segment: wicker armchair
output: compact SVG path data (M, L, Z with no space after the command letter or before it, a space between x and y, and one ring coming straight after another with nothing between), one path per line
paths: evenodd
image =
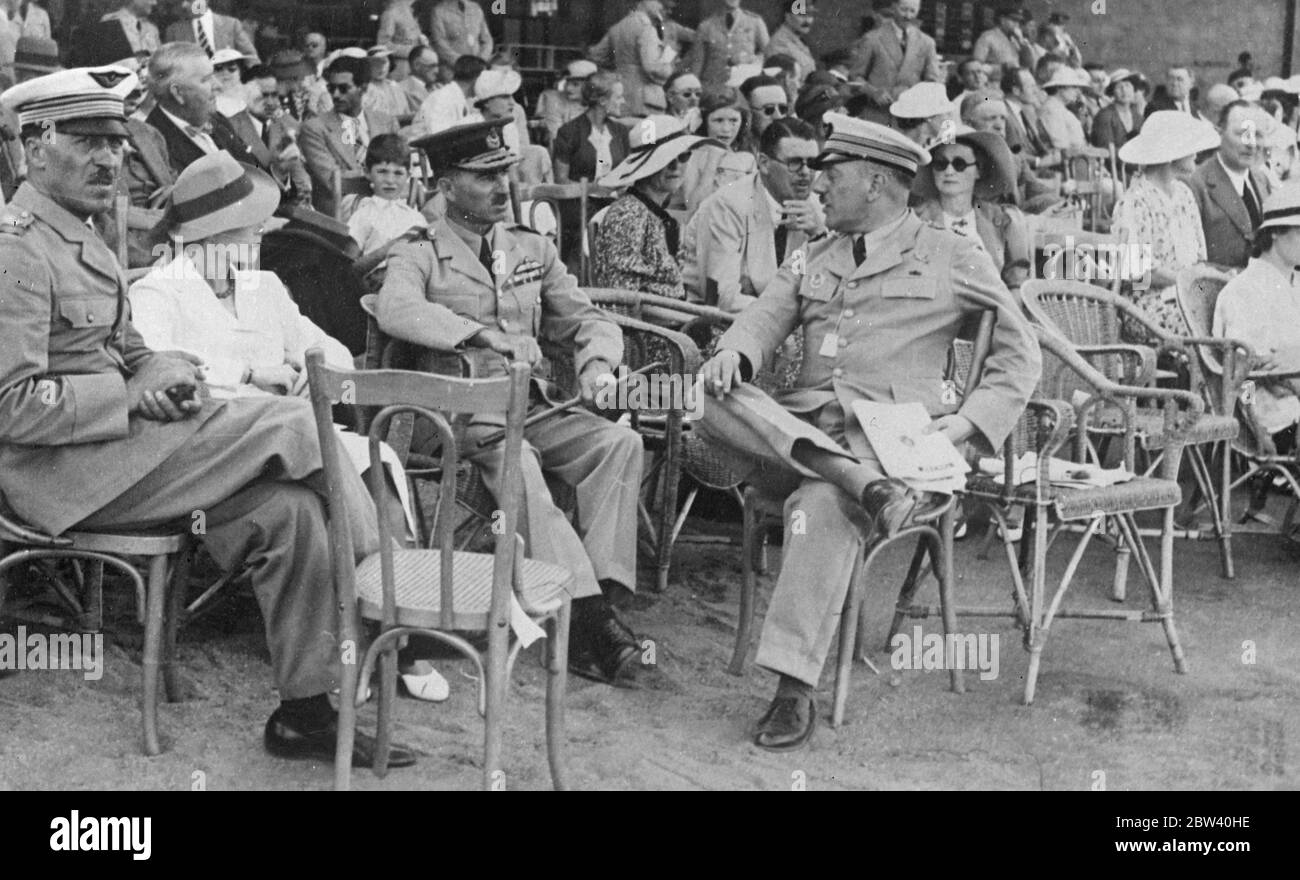
M1122 345L1119 328L1125 320L1140 326L1159 344L1154 353L1172 355L1187 370L1192 392L1205 400L1212 392L1194 348L1199 346L1215 351L1222 358L1232 359L1237 346L1232 341L1203 336L1181 337L1168 333L1146 315L1142 309L1120 296L1090 284L1059 280L1027 282L1020 291L1025 307L1034 321L1059 333L1108 378L1136 386L1148 385L1154 377L1155 359L1149 348ZM1187 439L1187 460L1196 485L1210 511L1213 531L1219 542L1223 577L1233 578L1235 572L1231 544L1231 519L1226 506L1232 484L1228 448L1238 435L1237 420L1212 409L1198 420ZM1162 415L1153 409L1133 409L1123 439L1126 456L1135 443L1158 457L1170 443ZM1119 436L1115 412L1103 411L1089 423L1089 430L1098 437ZM1218 486L1210 466L1217 449L1221 452Z
M1288 454L1279 454L1270 434L1259 422L1254 405L1255 382L1300 378L1300 371L1254 371L1255 356L1244 341L1219 339L1216 344L1196 344L1195 349L1199 363L1207 378L1204 387L1207 408L1216 415L1235 418L1241 429L1231 443L1231 449L1245 466L1240 476L1231 479L1231 461L1225 456L1225 489L1220 499L1224 521L1232 521L1231 491L1254 478L1265 487L1265 492L1252 492L1242 522L1256 521L1268 528L1290 535L1300 503L1300 447ZM1199 337L1211 336L1217 299L1229 277L1208 266L1193 266L1180 273L1177 282L1178 303L1189 328ZM1282 519L1278 520L1265 513L1267 479L1280 476L1291 489L1292 499Z
M1182 495L1175 479L1182 446L1204 407L1190 392L1127 386L1112 381L1091 365L1063 338L1040 326L1035 328L1043 352L1044 372L1037 391L1002 450L1004 469L1000 477L972 474L962 495L988 504L1001 527L1013 584L1013 608L958 607L952 613L959 616L1014 616L1024 631L1024 645L1030 655L1023 702L1033 702L1042 654L1052 622L1059 618L1081 618L1162 623L1177 673L1185 672L1185 658L1174 627L1172 570L1173 512ZM1123 433L1134 431L1133 416L1138 400L1159 403L1169 441L1159 477L1141 476L1111 487L1078 489L1053 486L1048 478L1050 457L1087 461L1089 426L1100 408L1107 407L1120 415ZM1136 554L1151 593L1152 610L1062 608L1063 601L1092 538L1101 533L1112 522L1124 552L1117 564L1116 580L1127 570L1127 553ZM1047 594L1047 552L1068 525L1081 522L1087 524L1049 601ZM1162 510L1161 554L1158 572L1143 542L1135 514L1146 510ZM890 638L908 617L926 617L943 609L913 603L911 593L901 594ZM1008 534L1006 514L1015 506L1025 506L1027 532L1019 552ZM1017 486L1013 461L1028 451L1038 454L1037 472L1032 481ZM1133 469L1133 447L1126 444L1126 465ZM1076 390L1085 392L1073 406L1069 401Z

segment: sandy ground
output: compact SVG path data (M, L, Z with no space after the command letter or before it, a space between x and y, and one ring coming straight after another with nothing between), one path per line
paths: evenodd
M1089 789L1294 789L1300 782L1296 750L1300 697L1300 547L1269 535L1238 538L1238 579L1220 579L1217 547L1210 541L1179 541L1176 553L1177 622L1189 662L1189 674L1176 675L1159 626L1064 619L1051 632L1034 706L1020 704L1027 657L1010 619L968 618L962 629L1000 636L999 676L987 682L968 672L966 695L951 694L944 671L903 671L896 687L856 664L845 726L829 728L830 672L822 678L819 728L807 751L777 756L751 746L752 726L771 696L773 676L751 666L744 678L726 673L736 619L739 549L714 543L683 544L668 593L641 592L626 618L654 645L659 671L653 688L629 692L570 678L567 751L572 786L581 789ZM139 655L131 646L110 645L104 678L92 683L74 671L18 673L0 679L0 789L29 789L328 789L331 767L272 759L260 747L262 725L275 704L256 605L245 595L183 635L182 660L196 697L161 709L165 754L143 757L139 724ZM441 667L453 684L453 697L439 707L400 699L396 737L425 754L417 766L378 779L365 769L354 774L357 789L473 789L481 784L482 734L466 663L447 661ZM507 788L540 789L550 786L542 734L544 678L533 651L520 659L510 696L505 763ZM971 604L1006 604L1010 585L1004 557L976 560L977 540L959 543L957 597ZM900 548L885 560L869 593L874 644L882 642L908 551ZM1095 544L1067 605L1113 607L1107 597L1112 552ZM1072 541L1066 539L1052 551L1052 569L1060 572ZM1129 606L1141 608L1144 592L1135 575L1131 582ZM1255 663L1242 662L1245 642L1254 642ZM373 730L374 703L363 711L363 725ZM920 622L927 633L942 631L934 618ZM874 656L888 675L888 653Z

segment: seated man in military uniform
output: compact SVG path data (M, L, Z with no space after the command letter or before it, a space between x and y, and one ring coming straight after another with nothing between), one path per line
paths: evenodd
M775 698L759 724L755 744L770 750L789 750L806 744L815 726L814 691L836 630L852 572L870 534L891 535L935 506L896 480L886 479L851 406L857 400L891 403L921 402L934 419L932 426L958 445L979 433L995 447L1009 434L1036 384L1042 364L1035 338L987 254L968 238L927 225L907 207L912 178L929 153L895 130L830 112L824 119L832 131L815 163L820 172L812 190L821 196L830 233L788 258L779 273L718 341L716 355L702 367L705 390L711 394L696 425L708 439L734 455L750 482L788 496L782 566L766 616L756 662L780 676ZM962 401L944 373L953 339L985 309L996 312L996 327L980 383ZM802 332L805 353L797 382L774 401L747 383L792 332Z
M335 752L338 725L328 695L336 687L339 658L338 621L327 529L321 455L311 406L304 399L279 397L214 400L206 394L197 358L177 352L152 352L130 322L124 271L89 222L112 207L127 140L124 100L137 78L113 66L61 71L15 86L0 99L17 114L29 175L0 217L0 497L8 511L51 536L70 530L134 530L202 523L201 541L226 572L246 567L263 614L279 706L265 726L264 747L276 756L331 761ZM355 469L343 467L345 495L358 559L379 549L375 510ZM375 739L358 732L352 761L360 767L373 763ZM398 747L389 765L413 765L414 752Z
M598 381L622 362L622 331L588 300L548 239L525 227L505 225L510 209L507 170L519 159L503 144L502 119L457 126L413 142L427 153L446 203L446 217L393 246L378 302L379 324L386 334L439 352L463 354L476 376L503 375L510 359L536 365L541 358L539 338L574 346L574 368L585 401L594 401ZM572 411L525 430L523 531L529 557L563 566L576 575L569 657L574 674L622 686L634 683L641 666L639 641L615 614L608 598L621 590L635 590L637 508L642 467L642 444L637 433L588 412ZM480 468L489 490L499 492L502 465L500 444L480 449L478 443L500 425L474 422L467 432L463 453ZM574 487L577 499L575 528L552 500L542 471Z

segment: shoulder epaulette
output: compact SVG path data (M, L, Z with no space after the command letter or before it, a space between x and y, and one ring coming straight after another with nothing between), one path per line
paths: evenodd
M827 239L829 236L829 230L825 230L813 237L808 240L808 243L813 243Z
M519 231L531 233L535 235L542 235L539 231L529 226L522 224L513 224L508 227L509 231L515 232Z
M432 224L423 227L413 226L399 237L400 241L413 243L425 240L431 241L435 239L435 233Z
M0 210L0 235L7 235L17 237L23 235L34 220L33 215L28 211L10 206Z

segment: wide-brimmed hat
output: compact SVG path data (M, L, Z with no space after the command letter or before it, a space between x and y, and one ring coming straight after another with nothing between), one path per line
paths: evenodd
M1027 16L1026 10L1015 4L1004 4L997 7L996 18L1011 18L1022 23L1026 20Z
M498 97L511 97L518 91L522 84L521 74L513 70L493 69L486 69L476 79L474 85L473 102L475 106L480 106L488 100Z
M233 48L223 48L215 51L211 59L214 66L236 62L242 64L247 61L252 60L251 57Z
M1145 76L1137 71L1132 71L1126 68L1119 68L1109 74L1105 88L1105 95L1113 96L1115 86L1122 82L1127 81L1132 83L1136 89L1145 86L1149 86L1149 82Z
M1049 91L1055 88L1070 87L1076 87L1094 94L1096 90L1091 78L1086 71L1063 65L1055 70L1051 78L1041 86L1043 90Z
M1262 221L1257 229L1300 226L1300 182L1286 182L1265 199L1262 208Z
M23 36L17 40L13 64L13 68L44 73L51 73L62 69L59 57L59 47L55 41L47 38Z
M976 182L973 195L978 200L993 201L1007 194L1017 199L1016 181L1018 174L1015 158L1003 137L995 132L978 131L961 125L951 137L928 145L931 154L946 145L959 144L967 146L984 159L982 166L983 173ZM935 182L933 168L928 165L919 168L913 186L913 193L924 199L937 199L939 194Z
M1146 119L1139 134L1121 146L1117 157L1126 164L1141 165L1159 165L1185 158L1207 150L1219 148L1221 137L1219 133L1209 122L1179 111L1165 110L1151 113Z
M167 211L173 236L190 240L204 239L224 231L262 224L272 216L279 204L281 191L273 178L258 169L240 163L228 152L221 151L202 156L181 171L173 187Z
M724 147L721 143L713 139L687 133L682 120L666 115L651 115L633 124L629 136L631 150L625 159L597 181L598 185L611 189L620 189L652 176L667 167L670 162L702 144Z
M944 115L954 111L956 105L947 97L947 92L943 84L934 82L923 82L914 85L903 91L889 107L889 111L892 116L902 119L927 119L937 115Z

